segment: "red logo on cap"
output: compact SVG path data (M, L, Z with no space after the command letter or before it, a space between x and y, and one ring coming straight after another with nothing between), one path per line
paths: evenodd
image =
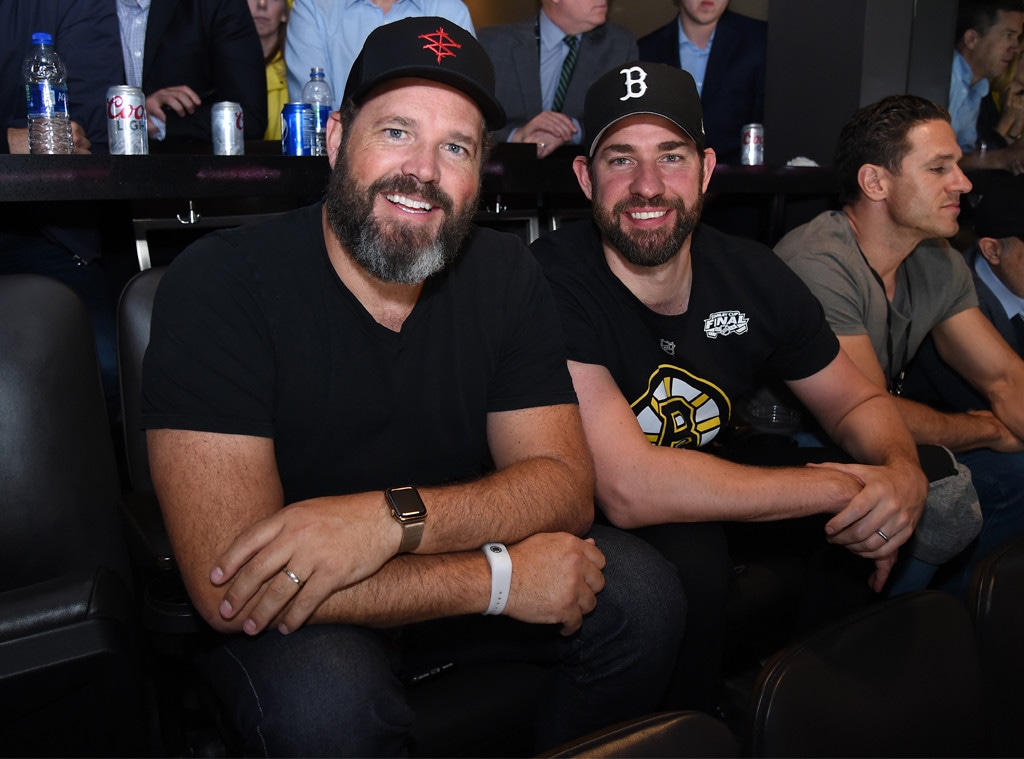
M455 57L456 53L452 50L461 48L461 45L457 43L440 27L435 33L419 35L419 38L427 40L428 44L423 46L423 49L433 51L437 56L437 62L439 65L444 57Z

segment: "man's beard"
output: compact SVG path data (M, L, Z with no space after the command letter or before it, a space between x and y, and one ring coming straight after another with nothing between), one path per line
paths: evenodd
M698 191L698 196L692 207L688 209L681 198L669 200L660 196L652 199L635 196L619 201L609 212L602 206L595 205L593 213L595 222L605 240L618 250L627 261L637 266L656 267L670 261L680 250L683 244L693 231L700 217L704 198L704 191ZM638 230L628 233L621 226L620 219L626 209L637 210L667 207L675 211L675 223L670 229Z
M351 175L346 157L346 145L342 144L325 195L325 205L329 224L342 245L355 261L374 277L384 282L407 285L417 284L442 270L457 257L462 243L469 233L479 198L479 190L472 200L457 210L451 197L436 184L425 184L408 175L382 177L366 188L361 188ZM374 216L374 201L380 194L393 194L418 197L444 212L444 218L436 234L424 226L405 225L401 221L382 223Z

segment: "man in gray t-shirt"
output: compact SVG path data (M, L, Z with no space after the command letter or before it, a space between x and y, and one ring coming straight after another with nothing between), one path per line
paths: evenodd
M916 96L898 95L859 109L841 131L834 161L843 211L827 212L788 234L776 245L776 253L795 270L822 302L828 318L844 349L871 380L900 396L903 372L927 334L931 333L941 357L990 400L992 413L948 414L898 396L899 407L917 443L945 445L971 469L986 523L951 590L965 594L971 566L999 542L1024 529L1024 431L1024 363L981 313L969 272L961 257L943 240L957 233L960 198L972 186L957 164L961 154L946 110Z

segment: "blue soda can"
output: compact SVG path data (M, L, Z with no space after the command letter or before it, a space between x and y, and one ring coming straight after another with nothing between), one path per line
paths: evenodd
M312 156L314 133L314 118L312 107L305 103L288 103L283 108L281 114L282 138L282 154L296 156Z

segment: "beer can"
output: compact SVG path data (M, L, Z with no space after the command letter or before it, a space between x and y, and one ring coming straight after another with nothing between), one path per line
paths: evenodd
M312 106L306 103L288 103L283 108L281 113L282 141L282 154L296 156L307 156L312 155L314 134L314 117Z
M217 155L244 155L244 124L242 107L239 103L226 101L213 104L211 120L212 120L213 152Z
M145 96L141 88L119 85L110 87L106 93L106 106L108 130L108 149L110 154L119 155L143 155L148 154L147 118L145 104Z
M741 132L741 165L764 165L764 126L759 123L751 123L743 126Z

